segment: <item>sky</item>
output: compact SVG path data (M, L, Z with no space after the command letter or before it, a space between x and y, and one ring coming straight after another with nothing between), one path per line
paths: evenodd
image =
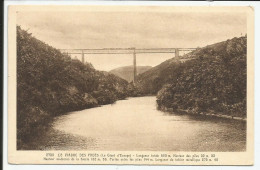
M75 12L63 11L57 12L47 11L39 12L41 11L27 12L17 12L17 24L37 38L54 47L59 49L104 48L128 48L132 47L139 48L192 48L201 47L236 37L246 34L246 15L242 13L198 12L194 13L182 12L135 12L131 11L125 12L83 12L85 11ZM121 55L98 55L86 55L85 60L92 63L96 69L108 71L115 68L123 66L131 65L133 61L131 54ZM174 54L137 54L137 65L145 65L154 66L159 64L167 59L174 57ZM73 55L72 57L80 58L80 56Z

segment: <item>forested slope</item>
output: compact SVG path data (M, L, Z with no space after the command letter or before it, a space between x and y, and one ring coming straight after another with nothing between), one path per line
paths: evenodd
M157 102L160 109L169 108L173 110L187 110L192 113L208 112L212 111L215 113L220 113L232 116L246 117L246 87L247 78L246 74L247 70L246 68L247 50L247 37L239 37L241 38L236 38L202 48L195 51L190 55L192 59L178 65L174 64L168 67L176 70L171 73L167 73L169 78L157 95Z
M133 66L124 66L122 67L121 67L114 69L110 71L109 72L115 75L128 81L128 82L132 82L133 80ZM151 66L136 66L137 75L143 73L152 68Z
M17 139L18 149L23 149L24 146L30 138L44 130L48 122L56 115L62 114L71 111L94 107L99 105L112 103L119 99L124 99L127 95L127 88L128 82L114 75L105 72L101 72L94 69L91 64L86 63L84 64L77 60L73 60L56 49L31 36L30 34L23 30L18 25L17 30Z
M203 57L212 57L220 55L229 55L233 52L235 56L238 51L239 54L244 53L246 53L246 40L245 36L240 38L234 38L234 39L221 42L206 46L207 47L200 48L185 55L180 57L180 60L176 60L175 58L169 59L160 64L137 76L137 82L136 84L140 93L143 95L151 94L155 95L164 85L172 82L177 80L178 77L181 73L183 64L185 65L186 62L192 59L197 59ZM235 49L238 48L240 49Z
M138 92L138 94L143 95L155 95L163 86L163 85L168 83L176 79L176 78L180 73L181 70L179 70L180 64L180 62L174 58L172 59L167 60L160 64L137 76L136 88Z

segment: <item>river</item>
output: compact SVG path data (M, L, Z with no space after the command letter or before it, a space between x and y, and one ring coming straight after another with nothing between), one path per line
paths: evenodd
M114 104L69 113L55 118L55 119L46 134L37 139L37 145L35 149L52 150L104 150L127 151L245 151L246 147L246 122L242 121L198 115L192 115L168 113L160 111L156 109L156 96L148 97L136 97L118 101Z

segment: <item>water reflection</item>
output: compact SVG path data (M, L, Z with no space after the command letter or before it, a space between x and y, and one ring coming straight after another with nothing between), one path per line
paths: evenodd
M246 123L242 121L238 121L220 118L214 118L206 116L196 116L181 114L173 114L165 113L156 109L156 97L137 97L119 101L112 105L107 105L100 107L71 113L55 118L57 119L53 122L53 126L46 138L50 139L42 146L38 147L42 149L55 149L68 150L72 149L89 150L94 150L141 151L244 151L246 147Z

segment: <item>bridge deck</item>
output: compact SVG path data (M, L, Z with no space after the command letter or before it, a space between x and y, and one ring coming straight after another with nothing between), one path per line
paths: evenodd
M197 49L195 48L144 48L140 49L132 48L105 48L101 49L60 49L61 52L64 53L71 55L72 54L81 54L82 56L82 62L85 63L85 54L132 54L133 56L133 67L134 65L133 74L133 82L135 85L137 75L136 68L136 54L145 53L173 53L175 54L175 58L179 59L179 52L182 51L192 51Z
M146 48L141 49L129 48L104 48L102 49L60 49L60 51L65 53L72 54L130 54L137 53L135 54L142 53L175 53L176 51L176 49L179 51L192 51L196 49L197 48Z

